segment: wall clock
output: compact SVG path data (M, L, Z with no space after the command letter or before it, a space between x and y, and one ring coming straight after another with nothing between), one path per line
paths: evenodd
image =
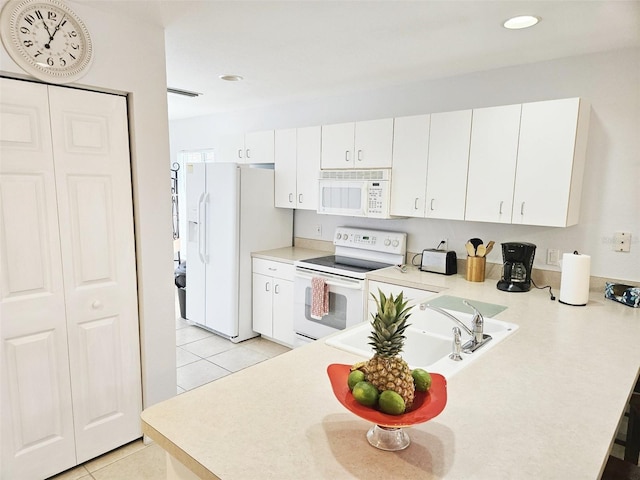
M61 0L9 0L0 14L0 35L5 48L13 60L26 72L43 81L54 83L66 83L75 81L84 75L90 67L93 56L93 48L88 29L78 15Z

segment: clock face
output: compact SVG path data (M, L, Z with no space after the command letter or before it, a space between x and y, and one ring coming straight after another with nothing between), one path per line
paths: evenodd
M42 80L57 83L71 82L79 78L88 70L92 60L92 45L88 31L81 19L60 0L10 0L2 11L2 40L8 52L16 63L27 72Z

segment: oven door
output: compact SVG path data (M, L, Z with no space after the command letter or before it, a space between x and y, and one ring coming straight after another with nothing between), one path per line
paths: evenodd
M323 180L322 178L319 182L319 188L318 213L354 216L367 216L367 209L368 185L366 181Z
M365 297L364 280L355 279L298 268L295 273L294 294L294 329L296 333L314 340L318 339L364 321L365 311ZM320 319L311 318L311 281L312 277L319 277L325 280L329 288L329 313Z

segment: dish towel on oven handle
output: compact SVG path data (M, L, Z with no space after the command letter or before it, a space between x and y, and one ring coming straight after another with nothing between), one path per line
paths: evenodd
M311 310L310 314L311 318L318 320L329 313L329 288L325 280L320 277L313 277L311 280Z

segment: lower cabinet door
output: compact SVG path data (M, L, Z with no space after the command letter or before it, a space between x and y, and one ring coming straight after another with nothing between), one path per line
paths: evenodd
M261 274L253 273L252 301L253 321L253 330L261 334L269 337L273 337L272 320L272 297L273 281L272 277L266 276Z
M293 312L293 306L294 302L293 295L293 282L288 280L274 279L273 306L273 338L292 347L294 343Z

